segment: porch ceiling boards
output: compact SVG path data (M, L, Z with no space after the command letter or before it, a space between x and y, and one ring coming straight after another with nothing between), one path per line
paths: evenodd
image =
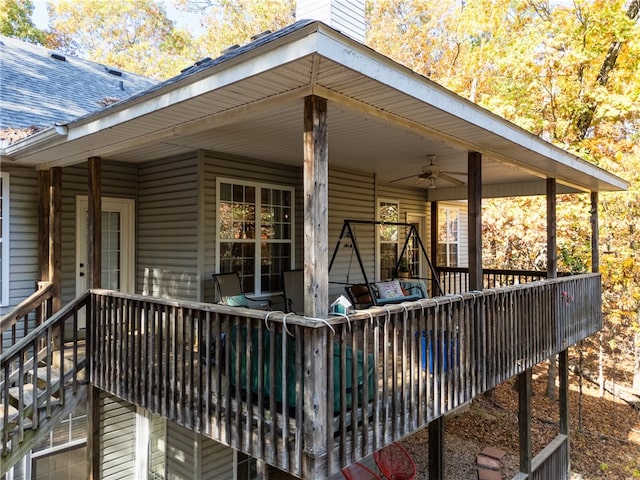
M626 188L625 181L546 142L328 27L318 22L302 22L270 40L243 47L241 52L213 61L211 66L199 67L129 99L66 125L60 135L52 128L5 148L3 158L21 164L45 167L75 164L94 156L126 162L142 162L203 149L228 153L274 162L299 165L302 161L303 99L311 93L328 99L329 159L331 165L376 174L380 183L421 172L428 155L437 155L435 163L446 170L466 171L468 150L483 153L484 196L545 193L545 177L557 178L560 192L621 190ZM436 190L428 190L430 199L466 198L466 187L455 188L438 178ZM415 186L415 178L396 185Z

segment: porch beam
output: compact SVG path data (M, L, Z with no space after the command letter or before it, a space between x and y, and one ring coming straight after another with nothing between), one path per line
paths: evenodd
M38 170L38 269L39 267L38 277L39 281L46 282L50 280L49 262L50 252L50 191L51 179L50 170Z
M478 152L470 151L468 155L468 236L469 290L482 290L483 286L482 267L482 155Z
M98 157L92 157L88 159L88 284L90 288L101 288L101 202L102 198L101 185L101 159Z
M50 225L49 246L49 278L53 285L53 303L52 308L54 313L60 310L62 306L62 300L61 296L62 286L62 221L61 217L62 211L62 171L60 167L51 168L50 179L51 183L50 190L50 217L49 221Z

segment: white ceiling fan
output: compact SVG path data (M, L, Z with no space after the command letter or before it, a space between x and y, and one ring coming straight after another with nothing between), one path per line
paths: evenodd
M428 155L429 164L422 167L422 171L419 173L395 179L389 183L393 183L411 178L417 178L417 185L427 179L429 188L436 188L436 179L442 179L456 186L460 186L465 185L465 182L453 176L453 175L466 177L467 173L465 172L442 170L440 166L433 163L436 159L436 155Z

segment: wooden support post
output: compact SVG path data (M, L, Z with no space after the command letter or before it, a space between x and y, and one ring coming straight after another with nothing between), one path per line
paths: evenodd
M62 306L62 272L61 274L62 265L62 172L60 167L53 167L51 171L50 204L50 227L49 248L50 252L49 259L49 278L53 285L53 312L60 310Z
M445 440L444 437L445 431L444 416L440 416L428 424L428 432L429 446L428 450L429 460L429 473L428 478L435 480L444 480L444 444Z
M91 288L101 288L101 201L101 159L98 157L93 157L88 160L89 173L88 196L88 286Z
M304 107L304 165L303 170L304 200L304 311L306 316L316 318L327 318L329 305L328 296L328 147L327 124L327 100L313 95L305 98Z
M599 219L598 215L599 207L599 196L598 192L591 192L591 214L590 218L591 228L591 245L592 267L592 273L598 273L600 265L599 244Z
M38 262L39 268L38 277L39 281L45 282L50 281L50 273L49 269L50 261L50 217L51 213L50 206L50 193L51 179L50 170L40 170L38 173L38 217L39 221L38 226Z
M437 201L432 201L430 205L431 209L430 228L430 249L431 261L437 273L437 263L438 259L437 255L438 235L439 209L439 205ZM435 296L438 295L438 278L433 278L431 284L431 296ZM443 283L442 288L447 292L447 287Z
M560 433L562 434L569 435L570 427L569 420L570 422L569 401L569 381L568 358L568 348L559 353L558 369L559 379L559 406L560 428Z
M328 148L327 125L327 100L313 95L305 98L304 105L304 160L303 173L304 195L304 312L307 317L324 318L328 316L329 303L328 294ZM328 328L308 329L304 341L304 433L303 478L325 478L327 474L327 436L328 406L326 400L327 385L328 337Z
M483 290L482 246L482 157L480 153L476 152L468 152L468 246L469 268L469 290Z
M557 189L556 180L553 178L548 178L546 184L547 216L547 279L557 278L557 244L556 240L557 224L557 212L556 214L557 200L556 193Z
M532 461L531 430L531 413L530 400L532 392L532 370L529 369L518 375L519 412L518 413L519 435L520 463L520 472L530 474Z
M101 288L101 239L102 235L101 226L101 200L102 196L101 187L101 161L99 157L88 158L88 287L93 288ZM90 386L87 393L88 397L87 440L88 470L88 480L97 480L101 478L100 471L101 464L100 459L101 442L100 421L100 389ZM88 323L87 327L88 331L94 331L93 326ZM92 343L91 338L87 341Z

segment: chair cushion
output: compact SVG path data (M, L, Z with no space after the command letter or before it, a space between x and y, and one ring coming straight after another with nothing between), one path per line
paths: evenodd
M236 307L248 307L248 303L247 299L244 294L239 295L227 296L223 298L223 303L226 305Z

